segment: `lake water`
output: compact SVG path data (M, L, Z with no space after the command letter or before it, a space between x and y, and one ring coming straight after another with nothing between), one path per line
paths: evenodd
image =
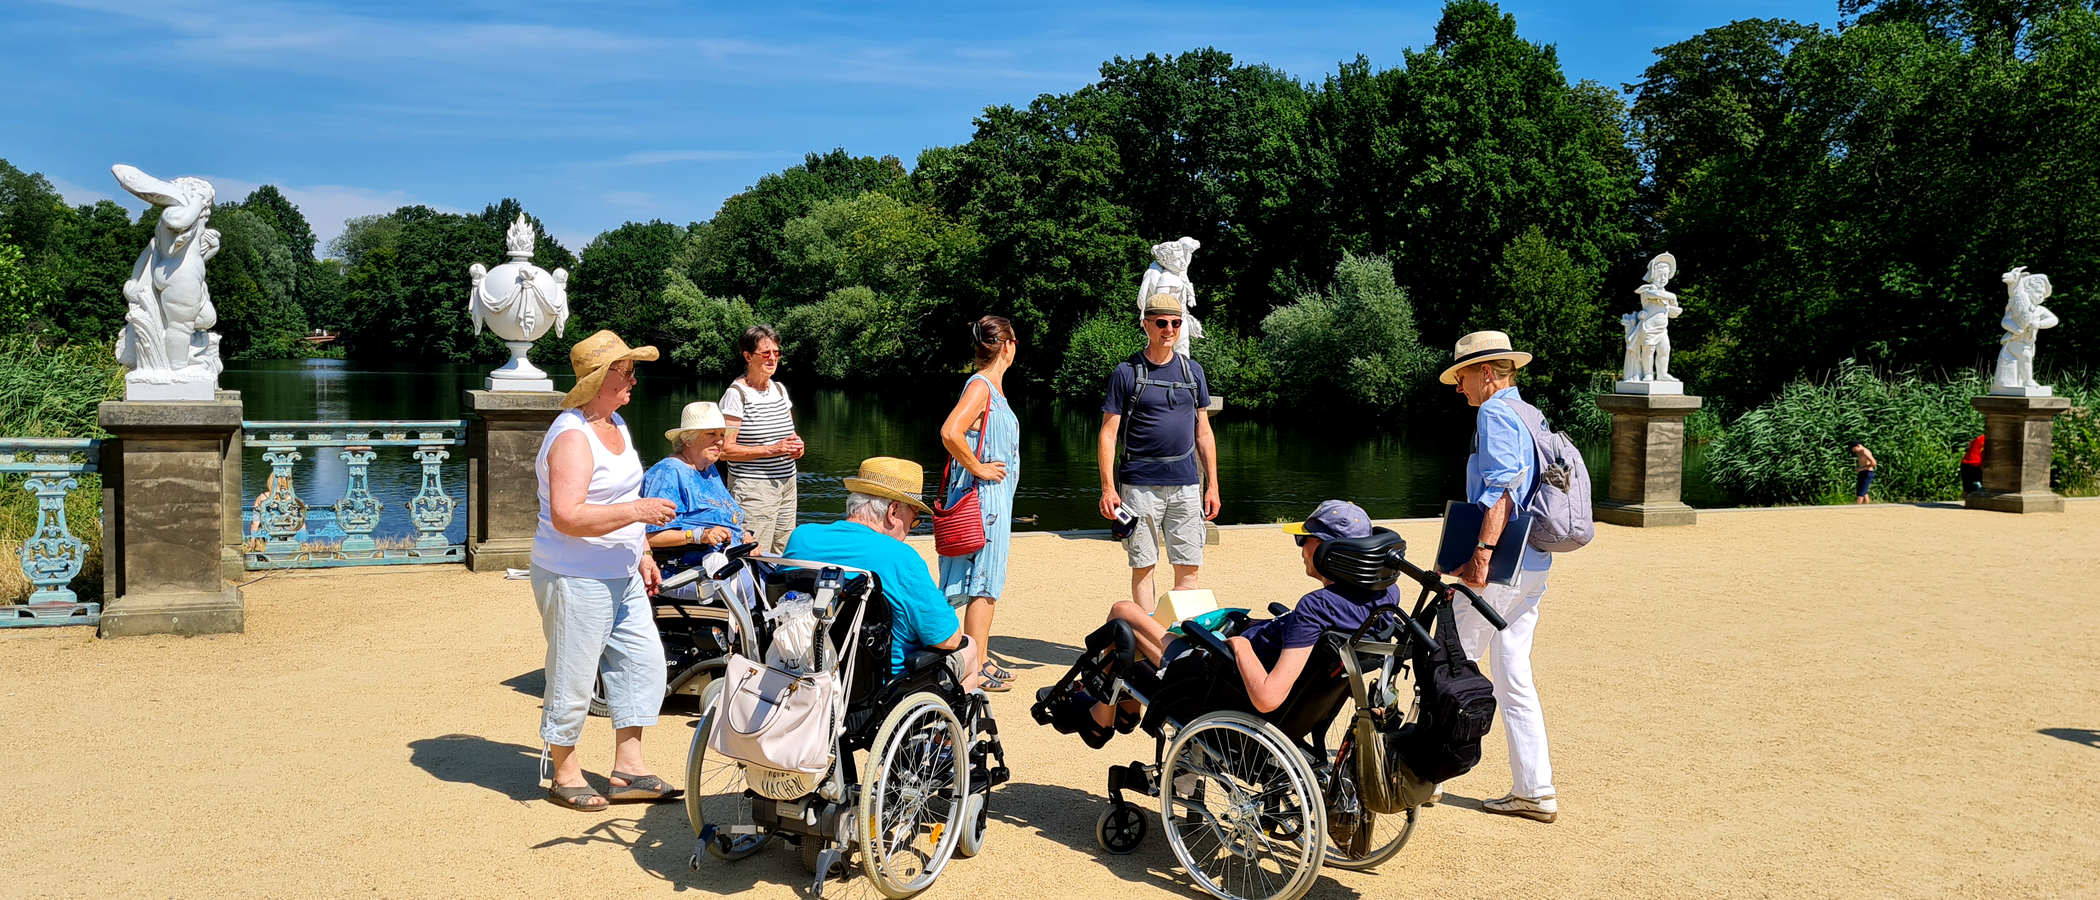
M1235 415L1228 409L1212 421L1218 438L1222 525L1300 519L1325 498L1349 498L1377 518L1439 516L1446 500L1459 497L1470 434L1467 416L1448 417L1440 424L1393 432L1331 430L1321 423L1276 424ZM929 490L944 457L937 433L965 379L957 374L950 384L887 386L881 392L799 388L791 377L785 378L795 402L798 429L809 446L801 464L800 509L805 521L835 518L844 510L843 478L855 474L861 459L881 455L909 458L929 466ZM248 420L404 420L461 418L460 391L480 387L489 367L476 365L391 366L370 361L305 360L230 363L221 380L224 388L241 391ZM1062 530L1106 527L1096 511L1099 490L1094 449L1100 418L1098 407L1017 394L1012 398L1022 429L1020 481L1015 514L1021 530ZM632 402L623 412L646 466L670 452L662 432L676 426L682 406L695 400L718 401L726 381L674 377L662 363L645 365ZM348 470L332 451L309 451L296 473L300 496L313 506L329 505L342 495ZM403 451L383 451L370 470L371 491L389 502L416 493L421 468ZM1696 506L1726 505L1703 481L1703 448L1693 447L1687 461L1686 502ZM268 467L252 449L243 466L249 497L263 489ZM1583 448L1601 496L1608 466L1608 447L1601 443ZM456 448L443 477L455 493L465 484L464 448ZM390 502L379 538L411 533L399 508ZM464 540L464 508L457 513L450 537ZM566 389L573 377L557 371L557 389Z

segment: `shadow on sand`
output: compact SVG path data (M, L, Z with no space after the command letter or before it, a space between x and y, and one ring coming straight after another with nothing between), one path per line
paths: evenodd
M515 744L498 742L467 734L449 734L410 742L410 763L442 781L477 785L520 801L540 799L546 794L538 785L537 770L541 752L537 749Z
M2100 749L2100 730L2076 728L2046 728L2038 730L2040 734Z

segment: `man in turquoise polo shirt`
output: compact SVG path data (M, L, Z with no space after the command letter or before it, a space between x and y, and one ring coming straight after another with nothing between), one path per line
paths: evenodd
M957 613L933 579L927 562L903 540L921 513L931 513L920 497L924 484L924 468L908 460L876 456L863 462L858 476L843 479L849 493L845 518L838 522L800 526L791 534L783 554L788 558L863 569L876 574L893 613L891 675L901 674L905 657L916 649L961 650L950 657L950 665L966 689L975 689L979 652L967 645Z

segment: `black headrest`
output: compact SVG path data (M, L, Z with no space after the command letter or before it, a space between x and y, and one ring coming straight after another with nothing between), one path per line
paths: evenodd
M1374 527L1370 535L1360 538L1324 540L1315 551L1313 562L1316 571L1333 582L1374 590L1382 590L1393 585L1399 579L1398 560L1404 558L1406 543L1397 533L1382 527Z

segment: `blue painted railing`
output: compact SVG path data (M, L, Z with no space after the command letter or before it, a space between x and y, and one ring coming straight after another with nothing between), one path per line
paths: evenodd
M79 487L78 475L99 472L101 441L93 439L61 438L0 438L0 473L25 475L23 487L37 497L38 515L36 526L18 553L22 570L34 588L24 604L0 606L0 627L21 627L98 624L101 608L99 601L81 601L68 585L82 570L88 545L73 534L66 520L65 496Z
M464 544L450 543L446 534L464 497L446 493L440 464L451 455L448 448L465 444L465 423L461 420L432 421L296 422L243 421L244 446L259 449L271 470L260 495L244 496L248 523L245 562L249 570L464 562ZM388 505L369 491L370 464L382 448L404 448L422 468L419 492L396 506L405 509L415 534L411 542L385 547L375 536ZM330 450L348 466L345 494L329 506L311 506L298 496L294 465L312 452L317 463ZM329 531L340 532L340 541L331 541ZM324 528L312 527L317 518Z

